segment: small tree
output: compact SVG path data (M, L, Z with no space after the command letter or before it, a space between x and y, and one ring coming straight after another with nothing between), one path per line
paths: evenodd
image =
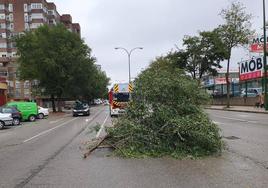
M221 15L225 22L225 23L219 26L215 31L220 35L228 54L227 58L227 71L226 75L227 91L227 106L229 109L230 105L230 90L229 73L230 61L232 50L233 48L237 47L242 46L249 43L248 42L249 36L253 33L250 28L251 28L251 23L250 21L252 16L251 15L246 13L245 8L241 3L237 2L236 4L234 1L228 9L224 9L222 10L220 15Z
M217 75L217 68L221 68L220 62L225 59L227 55L226 51L224 47L225 47L217 33L213 31L214 32L200 32L198 36L193 36L195 37L188 36L183 39L183 44L186 49L177 51L178 52L171 53L166 57L175 63L179 68L184 69L188 73L190 73L192 78L195 79L200 80L204 74L208 74Z

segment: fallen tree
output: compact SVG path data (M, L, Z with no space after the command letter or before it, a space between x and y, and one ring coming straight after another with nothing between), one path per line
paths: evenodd
M142 72L135 81L135 89L132 95L132 101L129 105L126 115L120 118L113 128L108 129L109 138L105 140L115 148L115 152L121 156L126 157L144 157L148 156L152 157L171 156L178 158L191 157L199 157L213 154L220 153L222 148L222 142L219 133L219 129L208 117L201 107L201 105L206 103L209 99L208 95L199 87L199 83L183 73L184 72L174 67L164 58L160 58L151 64L149 68Z

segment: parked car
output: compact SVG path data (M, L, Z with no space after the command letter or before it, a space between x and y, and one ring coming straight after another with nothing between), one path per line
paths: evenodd
M44 119L43 118L49 115L49 109L47 108L45 108L38 106L38 113L37 117L40 119Z
M35 121L38 114L38 108L36 103L34 102L10 102L5 106L16 107L22 114L22 119L23 121L27 121L28 120L32 122Z
M103 105L109 105L109 101L108 100L104 100Z
M239 96L243 97L247 97L245 96L250 97L255 97L261 94L262 92L262 88L248 88L247 91L247 95L246 93L246 89L242 89L241 91L241 95Z
M90 114L90 109L88 104L78 104L76 105L75 105L73 110L73 114L74 118L76 116L85 115L89 116Z
M3 106L5 107L0 107L0 112L6 114L11 114L13 119L13 125L20 125L22 119L22 115L20 111L17 108L13 107Z
M8 114L0 113L0 129L2 129L6 126L11 125L13 125L13 119L11 114Z
M102 104L102 100L100 99L94 99L94 104L97 105Z

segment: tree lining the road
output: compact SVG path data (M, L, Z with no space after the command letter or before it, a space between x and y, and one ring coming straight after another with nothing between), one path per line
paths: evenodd
M254 33L251 29L251 15L246 13L245 8L242 3L237 2L233 2L230 7L221 11L221 15L224 21L224 23L220 25L211 31L199 32L198 36L185 36L183 40L183 48L174 50L168 53L169 54L165 56L174 63L179 68L183 69L187 73L191 75L193 79L198 79L201 84L202 77L206 75L217 76L218 72L218 69L222 67L220 63L227 60L226 70L227 96L227 107L229 107L230 89L229 69L230 65L231 53L234 48L243 46L247 44L251 35Z
M201 80L204 75L209 74L216 76L217 74L217 68L222 68L220 62L227 58L227 52L225 46L217 32L213 31L205 31L201 32L200 31L198 36L185 36L183 40L183 45L186 49L178 49L177 51L171 52L165 57L170 60L173 64L189 73L193 79Z
M246 13L245 9L247 9L241 3L237 2L233 2L229 8L228 9L224 9L221 11L221 15L224 20L224 24L218 26L215 30L220 36L223 42L228 53L227 58L227 70L226 74L227 92L227 108L231 107L230 106L230 90L229 71L231 55L233 49L237 47L247 45L250 37L251 36L253 35L253 31L251 31L251 23L250 21L252 17L251 15Z
M60 24L55 26L51 26L45 25L40 27L33 31L29 31L15 39L18 51L19 58L18 61L19 65L18 70L20 80L31 80L29 81L37 80L38 82L39 93L42 95L49 95L52 103L54 113L56 111L55 102L57 98L58 104L58 110L61 111L61 106L60 104L61 98L80 98L90 100L103 96L106 92L109 81L105 73L98 69L95 64L96 60L91 54L91 50L78 35L67 30L64 25Z

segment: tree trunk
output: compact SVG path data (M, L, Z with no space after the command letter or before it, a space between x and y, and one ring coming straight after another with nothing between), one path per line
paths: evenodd
M61 100L61 96L58 96L57 102L58 112L62 112Z
M51 96L51 100L52 104L53 112L56 112L55 99L53 93Z
M230 90L229 75L229 69L230 63L230 59L229 57L227 64L227 70L226 77L227 91L227 103L226 107L229 108L230 108Z

